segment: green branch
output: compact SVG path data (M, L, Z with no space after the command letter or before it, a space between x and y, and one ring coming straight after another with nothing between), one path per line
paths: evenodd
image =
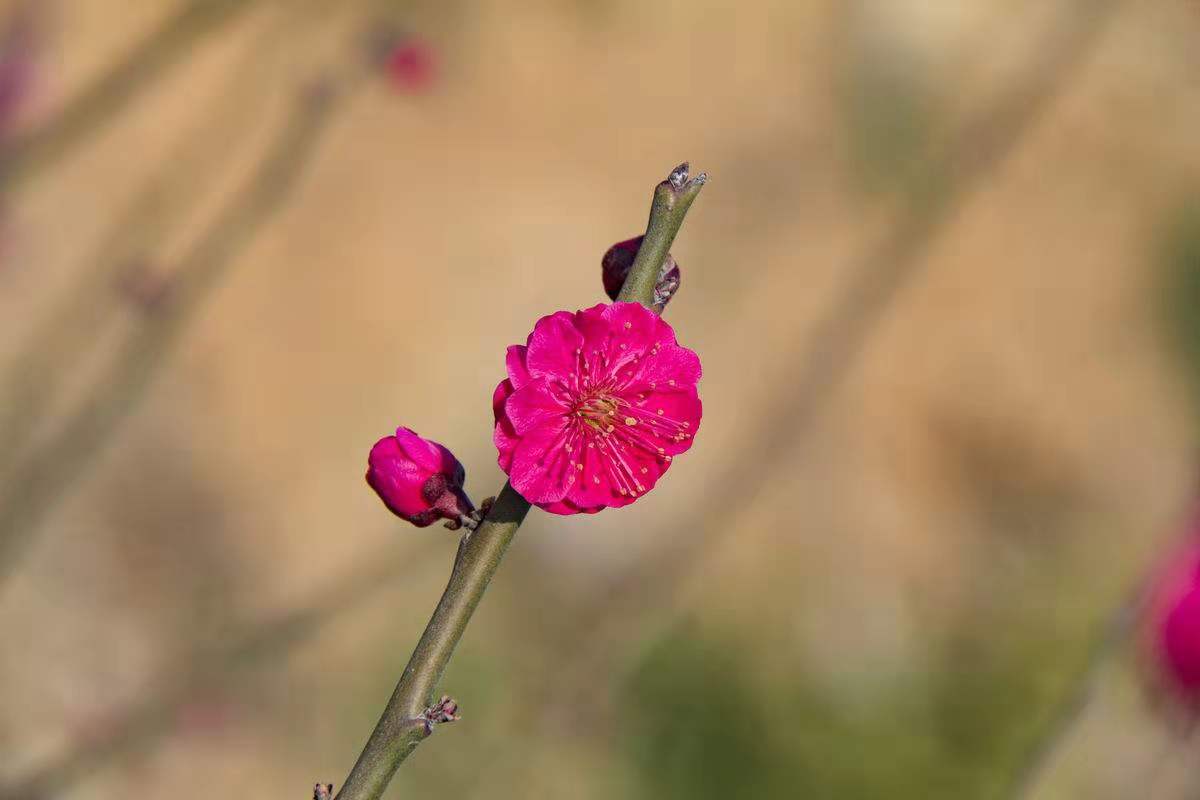
M463 534L447 586L382 715L335 800L379 800L401 763L431 734L436 721L434 700L438 685L459 641L531 505L507 483L477 530ZM687 163L676 168L655 190L645 238L618 299L639 302L653 309L655 283L676 233L706 178L703 173L689 181Z
M689 166L686 161L673 170L668 177L655 188L647 230L618 298L619 302L639 302L654 311L654 291L672 243L691 205L708 179L704 172L689 180Z

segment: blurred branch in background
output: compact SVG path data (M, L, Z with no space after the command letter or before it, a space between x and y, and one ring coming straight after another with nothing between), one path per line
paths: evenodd
M110 227L78 282L70 288L68 296L33 330L22 352L7 365L0 383L4 396L0 408L0 478L18 461L39 429L39 422L49 411L61 387L99 339L106 324L126 316L139 299L145 302L147 271L154 254L202 198L205 191L220 174L220 166L229 160L231 140L244 134L249 115L262 113L259 91L269 85L273 72L266 66L290 27L285 24L271 27L249 47L247 54L233 70L216 105L206 111L200 123L184 133L177 147L164 160L165 168L150 180Z
M145 304L146 324L119 349L108 372L87 392L81 406L52 438L23 461L0 489L0 581L11 574L37 525L56 500L65 495L139 402L206 297L216 287L238 255L265 223L282 207L349 89L328 79L304 89L283 128L248 183L181 260L175 272Z
M12 189L32 179L83 143L93 131L113 118L140 92L165 75L174 64L192 53L191 46L204 36L214 32L254 6L254 0L188 0L105 74L80 91L55 118L22 137L9 142L0 163L0 177L7 188Z
M156 742L173 728L180 712L204 692L218 686L225 688L257 666L277 663L302 644L309 642L330 622L360 607L403 575L418 571L443 554L442 546L428 546L416 552L397 553L394 547L364 560L310 593L313 601L284 614L254 623L245 623L225 638L225 643L209 652L190 655L177 669L164 673L162 683L140 694L138 702L130 708L113 710L104 724L103 735L84 738L78 744L36 771L0 786L0 800L33 800L62 796L72 786L113 761Z
M943 156L924 166L925 180L914 182L915 194L887 236L849 268L852 286L835 302L809 338L779 371L792 376L791 389L780 388L769 399L758 430L747 437L743 452L753 454L754 469L738 460L710 481L705 502L690 512L678 528L686 533L668 538L673 544L647 559L596 597L574 626L582 641L553 643L555 657L561 660L550 673L557 688L541 688L547 711L580 706L587 699L596 703L596 674L612 669L613 640L626 632L627 620L639 610L662 607L727 529L722 509L751 507L765 487L762 477L797 447L866 346L876 325L900 293L919 273L930 245L954 220L989 174L1002 166L1053 103L1061 97L1121 6L1121 0L1076 0L1035 49L1037 54L1006 96L960 132L952 146L934 149ZM540 681L546 673L535 671Z

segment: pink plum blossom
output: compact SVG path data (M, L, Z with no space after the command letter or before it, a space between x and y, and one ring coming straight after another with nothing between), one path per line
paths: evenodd
M561 311L538 320L525 345L512 345L507 352L507 379L500 382L492 398L495 421L494 438L501 468L508 474L513 488L531 503L556 514L594 513L604 508L625 506L652 489L677 456L690 448L703 412L696 388L702 369L696 353L678 344L672 326L638 303L613 303L574 312Z
M449 450L439 443L421 437L409 428L399 427L394 435L380 439L370 450L366 480L393 513L419 527L425 527L440 519L446 519L457 525L463 517L471 514L475 509L463 490L465 471L462 465Z

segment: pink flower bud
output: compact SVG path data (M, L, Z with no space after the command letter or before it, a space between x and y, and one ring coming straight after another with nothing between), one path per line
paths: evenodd
M602 259L602 276L605 292L611 300L616 301L635 259L644 237L639 236L615 244L607 250ZM672 256L668 254L665 260L655 287L655 308L661 312L678 289L681 281L681 270Z
M449 450L439 443L424 439L407 427L399 427L394 435L379 440L371 449L366 480L393 513L419 527L425 527L442 518L457 524L461 517L472 513L475 509L463 490L465 471L462 465Z

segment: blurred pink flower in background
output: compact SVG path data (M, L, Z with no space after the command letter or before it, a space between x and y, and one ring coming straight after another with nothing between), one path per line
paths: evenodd
M17 3L10 11L0 33L0 181L2 181L3 168L10 156L12 139L22 111L27 106L35 72L35 57L39 36L39 12L45 10L32 1ZM0 260L5 256L9 237L6 208L0 199ZM0 190L6 188L6 183L0 183Z
M423 438L410 429L400 426L394 435L382 438L371 448L366 480L393 513L419 527L425 527L440 519L449 520L455 528L464 516L470 515L475 509L463 490L466 470L450 451L439 443Z
M414 94L428 92L436 83L438 75L437 51L427 42L414 36L402 36L384 53L383 68L391 86L397 91Z
M197 697L182 705L176 713L176 723L179 734L199 737L216 737L227 734L239 715L239 710L231 700L214 692Z
M17 117L29 94L34 74L34 57L37 26L34 11L34 3L18 5L5 22L3 31L0 35L0 140L10 137Z
M604 508L625 506L652 489L671 464L673 457L689 449L703 413L696 386L702 372L696 353L678 344L672 326L638 303L614 303L572 313L561 311L538 320L525 345L510 346L506 357L508 377L498 385L493 397L494 433L501 468L508 473L513 487L529 502L557 514L593 513Z
M1190 716L1200 709L1200 515L1189 523L1191 527L1187 541L1176 549L1154 579L1145 609L1143 629L1143 643L1155 687L1161 697L1171 705L1186 710Z

